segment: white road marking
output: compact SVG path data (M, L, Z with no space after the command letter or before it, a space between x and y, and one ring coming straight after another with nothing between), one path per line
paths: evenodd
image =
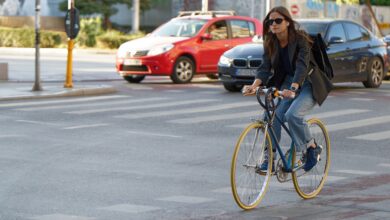
M191 124L204 122L208 122L220 120L227 120L241 118L255 116L262 113L259 113L259 111L251 111L249 112L242 112L226 114L216 115L202 116L189 118L170 120L172 121L167 121L170 123L187 124Z
M83 110L66 112L64 113L73 114L79 114L77 115L96 113L106 112L113 111L126 111L144 109L154 108L158 108L174 106L185 105L189 104L207 102L212 102L217 100L211 99L200 99L198 100L192 100L182 101L168 102L155 104L151 104L145 105L145 104L137 106L114 107L109 108L99 109ZM137 102L152 101L159 100L162 98L150 98L148 99L144 99L134 100L134 104L137 100Z
M155 200L166 201L175 202L184 203L193 204L197 204L214 201L215 199L206 198L202 197L198 197L182 196L173 196L171 197L159 198Z
M379 132L372 133L361 135L350 137L347 138L354 139L363 140L378 141L383 140L390 139L390 130L387 131Z
M98 208L104 210L120 212L129 213L134 213L134 214L147 212L159 210L161 209L160 207L150 206L139 205L129 204L117 204L119 205L115 205L106 207Z
M386 163L380 163L382 164L378 164L378 166L386 167L390 167L390 164Z
M35 121L29 120L17 120L15 121L20 122L34 124L44 125L53 126L57 126L57 124L46 122Z
M152 133L148 132L132 131L126 131L127 133L139 135L152 136L165 137L178 138L182 138L182 136L173 135L163 134Z
M348 100L357 101L375 101L375 99L365 98L351 98Z
M124 104L128 104L140 102L138 99L130 99L132 100L125 99L127 100L115 101L111 101L95 103L91 103L73 104L60 105L50 106L38 106L34 107L18 108L15 110L26 111L47 110L63 109L70 108L92 107L103 106L110 106ZM147 99L143 101L154 101L165 100L168 98L153 98L151 99Z
M362 109L343 109L345 110L340 110L324 112L307 115L306 118L319 118L321 119L335 117L345 115L355 114L368 112L372 110ZM249 122L245 124L236 124L227 126L227 127L236 128L243 128L247 126Z
M143 113L139 113L129 114L117 116L115 117L118 118L135 119L151 117L156 117L173 115L186 114L197 113L215 111L227 109L237 108L249 106L256 106L259 104L252 102L238 102L240 103L223 104L204 107L190 108L174 110L160 111L151 112Z
M307 118L313 118L313 117L322 119L324 118L328 118L345 115L349 115L354 114L363 113L371 111L372 110L362 109L343 109L345 110L340 110L324 112L308 115Z
M367 171L355 170L336 170L331 172L342 173L348 174L363 175L372 175L376 173L376 172Z
M67 215L61 214L50 214L48 215L35 216L28 219L39 220L93 220L97 218L95 218L80 216Z
M68 130L81 129L85 128L89 128L100 127L107 126L110 124L106 124L102 123L100 124L96 124L82 125L67 127L66 127L62 129Z
M22 102L14 103L8 103L0 104L0 107L10 107L29 106L44 105L48 104L67 103L80 102L93 101L109 99L120 98L127 98L132 96L114 95L112 96L107 96L89 97L85 98L69 99L69 98L62 100L41 101Z
M378 117L370 118L365 119L347 122L334 124L328 125L327 126L328 131L336 131L341 130L354 128L358 128L364 126L368 126L373 125L386 123L390 122L390 116L382 116Z

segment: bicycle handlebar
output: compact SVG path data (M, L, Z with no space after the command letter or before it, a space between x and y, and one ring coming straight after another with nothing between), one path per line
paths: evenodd
M269 88L263 87L258 87L256 90L256 97L258 101L263 108L267 110L276 109L280 103L280 102L284 97L282 96L283 92L274 87ZM261 98L260 96L264 93L265 94L264 103ZM277 102L275 104L275 98L277 98ZM294 96L293 96L289 98L295 98L295 94Z

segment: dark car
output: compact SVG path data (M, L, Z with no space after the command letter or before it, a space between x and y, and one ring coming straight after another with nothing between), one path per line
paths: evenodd
M357 23L347 20L314 19L306 20L298 20L301 27L313 36L319 33L323 36L327 47L327 52L334 71L334 77L331 82L362 82L366 88L376 88L380 86L388 68L388 63L386 45L383 40L378 38L365 28ZM262 42L256 42L237 46L225 52L220 58L218 65L218 69L219 77L227 91L240 91L244 85L251 84L258 68L261 64L264 51Z

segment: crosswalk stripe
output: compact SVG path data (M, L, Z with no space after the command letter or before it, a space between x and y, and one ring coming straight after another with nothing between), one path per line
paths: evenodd
M373 101L376 99L364 98L351 98L348 100L359 101Z
M82 129L85 128L93 128L97 127L108 126L108 124L100 123L102 124L96 124L82 125L67 127L63 128L66 130Z
M378 166L386 167L390 167L390 164L388 163L380 163L382 164L378 164Z
M214 99L199 99L197 100L190 100L184 101L168 102L155 104L143 105L135 106L115 107L100 109L83 110L66 112L64 113L73 114L79 114L77 115L96 113L106 112L113 111L122 111L127 110L125 111L134 110L144 109L157 108L184 105L196 103L211 102L217 101ZM163 99L165 98L148 98L150 99L145 99L133 100L133 103L136 103L150 101L154 101Z
M335 117L345 115L355 114L367 112L371 111L372 110L362 109L347 109L343 110L339 110L326 112L316 113L315 114L307 115L306 118L319 118L321 119ZM244 128L248 123L244 124L240 124L230 125L226 127L239 128Z
M250 111L248 112L242 112L227 114L213 115L194 117L190 118L178 119L167 121L170 123L187 124L191 124L204 122L208 122L222 120L227 120L241 118L255 116L261 114L259 111Z
M390 122L390 116L379 116L381 117L377 117L360 120L353 121L341 123L334 124L328 125L327 126L328 131L336 131L341 130L354 128L358 127L367 126L373 125L386 123Z
M372 175L376 173L376 172L367 171L355 170L336 170L332 172L341 173L348 174L363 175Z
M198 113L214 111L243 107L250 106L256 106L259 104L249 101L251 102L243 102L226 104L209 106L205 107L192 108L180 109L176 110L158 111L143 113L138 113L116 116L116 118L137 119L139 118L154 117L166 116L173 115L185 114Z
M347 138L354 139L363 140L378 141L383 140L390 139L390 130L387 131L379 132L372 133L361 135L350 137Z
M28 106L32 106L49 104L66 103L80 102L93 101L109 99L120 98L127 98L132 96L115 95L111 95L113 96L107 96L89 97L85 98L69 99L60 100L40 101L23 102L13 103L8 103L0 104L0 107L11 107Z
M126 99L126 100L115 101L111 101L95 103L91 103L73 104L71 105L67 104L63 105L47 106L40 106L21 108L17 108L16 110L23 111L27 111L46 110L64 109L71 108L92 107L103 106L110 106L124 104L129 104L137 102L141 102L140 101L136 99L136 100L131 99L131 100ZM142 99L145 101L156 101L165 100L168 98L152 98L148 99Z

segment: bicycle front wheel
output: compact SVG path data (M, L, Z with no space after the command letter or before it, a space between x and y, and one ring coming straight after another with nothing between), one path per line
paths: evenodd
M239 207L246 210L255 208L259 204L266 192L271 175L272 170L272 146L270 137L264 124L257 122L258 123L253 123L246 127L238 139L232 159L231 170L231 187L234 198ZM268 170L265 172L260 172L259 167L264 161L268 161Z
M320 155L320 159L314 168L307 172L306 173L302 168L292 173L292 177L294 185L296 191L302 198L307 199L313 198L318 195L322 188L328 174L330 163L330 143L329 136L326 129L324 124L318 119L309 119L308 123L311 134L317 144L322 146L322 151ZM297 160L295 151L294 150L293 159L293 164L295 164Z

